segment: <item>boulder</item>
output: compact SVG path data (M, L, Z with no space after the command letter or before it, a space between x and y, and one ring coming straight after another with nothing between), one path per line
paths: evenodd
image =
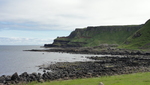
M5 77L3 76L1 77L0 78L0 83L4 83L5 79Z
M30 75L26 72L23 73L19 76L24 77L28 77Z
M101 81L99 85L104 85Z
M42 79L40 79L37 81L43 83L45 81Z
M13 74L11 78L11 80L18 80L19 78L18 73L17 72Z
M39 78L39 75L35 72L31 74L37 78Z
M11 79L12 81L11 76L6 76L5 79L7 81L11 81Z

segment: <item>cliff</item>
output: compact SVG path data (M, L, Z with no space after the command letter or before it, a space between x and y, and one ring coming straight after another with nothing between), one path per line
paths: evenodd
M48 47L85 47L98 46L102 44L115 44L119 45L121 44L130 36L142 27L144 25L126 25L124 26L96 26L92 26L85 28L76 29L72 32L71 33L69 36L65 37L57 37L52 44L46 44L43 46Z

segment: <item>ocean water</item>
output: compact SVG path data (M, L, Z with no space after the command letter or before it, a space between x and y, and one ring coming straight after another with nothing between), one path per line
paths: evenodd
M89 60L85 57L92 56L94 55L78 54L63 53L53 52L39 52L23 51L23 50L40 49L45 49L47 48L42 48L39 46L22 46L4 45L0 45L0 76L3 75L11 75L16 72L19 74L23 73L24 72L32 73L35 72L41 72L43 71L38 69L40 68L37 66L43 65L47 65L51 63L60 62L68 62L83 61L87 61ZM99 55L97 56L101 56L103 55Z

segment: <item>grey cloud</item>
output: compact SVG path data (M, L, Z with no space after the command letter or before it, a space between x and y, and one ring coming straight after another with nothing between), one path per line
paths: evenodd
M0 25L0 29L8 28L11 29L32 29L43 29L56 30L54 29L60 30L58 29L65 30L74 30L74 28L79 27L84 27L90 25L100 25L127 24L140 24L146 21L149 17L150 13L149 9L150 5L149 6L150 1L148 0L124 0L126 1L118 0L6 0L5 2L1 0L0 2L4 3L0 6L0 12L1 10L0 17L0 22L2 22ZM8 22L11 24L5 24L4 22L5 22L8 23Z

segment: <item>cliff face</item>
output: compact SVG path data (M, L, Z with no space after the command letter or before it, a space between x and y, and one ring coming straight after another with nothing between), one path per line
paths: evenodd
M76 29L72 32L71 33L69 36L65 37L57 37L52 44L45 44L45 47L80 47L89 46L87 47L93 46L97 46L103 44L119 44L119 45L121 44L130 36L135 32L140 29L143 25L128 25L124 26L103 26L89 27L81 29Z

